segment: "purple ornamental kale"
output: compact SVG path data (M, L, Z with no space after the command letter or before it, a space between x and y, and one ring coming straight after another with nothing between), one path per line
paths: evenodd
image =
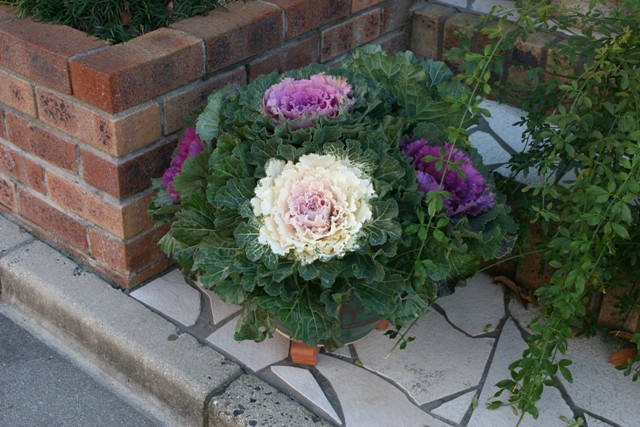
M352 86L343 78L322 74L316 74L307 79L296 80L288 77L266 89L263 100L263 114L272 116L277 122L288 121L293 129L297 129L311 127L319 117L324 116L337 117L342 106L345 112L355 101L351 98Z
M452 217L462 214L474 216L491 209L494 205L494 194L488 191L488 186L483 176L475 169L469 156L462 151L453 147L450 143L446 143L442 146L430 146L426 140L420 139L404 145L403 151L417 171L417 178L418 186L426 193L433 190L443 190L449 192L451 198L443 200L448 209L448 215ZM439 170L436 169L437 160L424 161L425 156L432 156L445 162L450 155L450 163L458 165L464 176L462 176L456 169L443 167Z
M186 130L183 138L178 143L177 148L171 160L170 166L164 173L162 177L162 184L168 191L175 201L180 201L180 194L174 189L174 181L176 176L181 172L184 161L188 158L196 155L203 151L205 144L196 133L195 127L191 127Z

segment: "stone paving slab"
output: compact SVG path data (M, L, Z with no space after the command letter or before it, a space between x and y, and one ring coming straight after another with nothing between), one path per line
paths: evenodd
M536 313L535 306L525 311L514 298L505 304L503 290L482 273L451 295L438 300L439 309L426 315L409 334L417 337L405 350L397 350L385 359L393 342L377 330L360 341L331 353L322 351L316 368L292 366L286 355L287 342L279 336L265 343L237 343L232 339L239 308L216 301L217 296L209 294L210 303L202 304L197 322L204 346L189 334L195 330L177 319L173 325L129 296L112 288L92 275L78 272L78 266L42 243L27 240L12 246L0 259L0 278L3 287L2 300L34 316L86 351L95 363L128 366L126 374L114 373L117 379L156 382L154 391L157 401L172 406L194 425L238 426L243 425L316 425L375 426L401 425L509 427L518 420L508 407L497 411L487 411L486 404L495 391L494 384L508 375L507 365L519 357L524 349L528 323ZM525 416L523 426L565 426L560 416L574 417L583 416L593 425L632 426L637 419L637 403L640 399L640 385L622 377L606 360L613 348L602 336L590 341L572 340L569 356L575 360L574 384L546 390L539 405L541 416L537 421ZM180 289L186 290L184 280L174 273L164 278L167 289L161 295L180 298ZM225 358L219 351L237 361L243 368ZM157 307L170 307L170 302L164 301ZM107 346L104 340L108 335L112 342ZM217 320L204 323L204 318ZM6 226L0 217L0 227Z

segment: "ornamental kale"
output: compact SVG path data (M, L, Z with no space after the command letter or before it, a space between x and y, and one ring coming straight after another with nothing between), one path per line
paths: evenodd
M419 187L426 193L436 190L445 190L448 194L443 203L447 208L449 216L453 217L462 214L474 216L487 211L494 206L494 194L488 191L487 182L480 173L473 165L468 155L447 142L442 146L432 146L422 138L404 145L403 151L410 159L416 170Z
M241 304L244 310L236 332L236 339L263 340L278 328L286 330L291 339L334 347L344 344L340 321L341 306L354 299L371 315L402 326L422 315L437 296L439 284L467 277L477 271L480 261L500 256L510 249L514 227L502 197L496 194L490 176L483 171L481 161L472 148L444 145L447 129L454 124L465 130L471 122L463 104L450 101L467 93L444 64L432 61L422 62L409 52L390 57L377 48L364 48L333 69L314 64L282 75L277 73L261 76L244 88L229 86L212 94L197 121L196 134L207 146L198 154L175 162L183 164L176 176L170 168L166 176L173 187L154 181L158 193L149 211L159 221L172 221L172 227L158 245L181 265L183 274L217 293L226 303ZM401 149L402 140L430 140L439 146L433 154L420 151L425 147L416 143ZM441 191L423 192L426 171ZM431 169L424 155L451 159Z

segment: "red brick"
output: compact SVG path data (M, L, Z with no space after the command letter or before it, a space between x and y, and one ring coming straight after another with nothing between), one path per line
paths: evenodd
M441 59L442 55L442 41L444 29L444 24L447 17L456 11L452 8L435 4L428 4L430 5L416 11L413 16L412 25L412 33L411 37L410 48L415 54L424 59Z
M204 75L204 66L202 54L202 40L170 29L161 28L130 41L80 57L70 62L73 91L75 97L97 108L113 113L127 109L175 89L199 78Z
M0 176L0 204L1 204L9 208L10 210L15 211L17 207L16 193L15 184L7 178L1 175Z
M597 324L615 330L619 329L633 333L640 332L640 315L637 311L633 310L625 314L622 314L619 307L615 306L619 304L619 300L630 292L634 287L634 283L629 283L623 287L615 287L608 289L602 302L598 316Z
M529 35L526 41L517 40L514 46L511 59L518 64L529 67L542 67L545 65L547 49L553 43L557 36L548 33L538 32Z
M27 191L19 188L19 210L20 214L35 224L41 227L47 232L52 234L58 237L64 241L79 249L86 251L88 247L86 236L86 230L83 223Z
M345 0L268 0L272 3L278 6L284 10L286 25L286 31L285 38L289 40L314 30L345 17L350 13L350 2Z
M16 19L18 15L18 12L15 6L0 4L0 22L3 22L11 20Z
M160 109L158 105L154 104L127 114L119 115L116 119L112 116L99 114L81 105L71 98L40 88L36 88L36 96L40 118L45 123L85 142L92 146L112 155L123 156L153 143L160 138Z
M0 138L6 138L6 133L5 114L6 116L4 109L0 108Z
M466 34L468 31L472 36L475 32L475 26L479 24L482 18L478 15L467 13L457 13L452 16L445 22L444 27L443 53L452 48L459 47L461 46L460 42L461 34Z
M125 161L121 161L105 156L100 156L88 151L83 151L81 155L83 167L83 176L86 182L99 189L119 199L123 198L150 187L152 178L160 177L169 164L171 155L175 146L175 141L165 143L136 155L136 156Z
M387 2L383 5L383 9L381 27L381 34L404 28L406 23L407 25L410 21L411 15L411 7L416 3L412 0L393 0ZM407 30L407 37L409 32L408 30Z
M319 61L319 43L320 37L316 34L304 39L288 44L253 61L249 65L249 71L250 79L252 80L263 74L266 74L276 70L280 72L299 68L311 63L315 63Z
M29 19L20 19L3 24L0 28L0 65L33 79L44 85L62 92L71 93L71 85L69 75L68 60L71 56L107 45L105 41L100 40L67 26L46 24L33 21Z
M321 32L321 61L324 62L339 55L346 53L355 48L361 46L374 39L379 35L381 10L377 9L348 20Z
M0 171L12 177L18 181L40 192L44 193L44 182L43 184L44 171L43 167L19 152L0 143Z
M0 102L35 118L37 115L34 91L32 84L13 75L12 75L5 71L0 71Z
M106 277L107 280L124 289L130 289L142 282L155 276L168 269L170 263L165 256L165 258L163 258L155 264L135 273L127 274L117 271L105 266L104 264L95 264L90 260L91 266L100 274Z
M150 231L126 242L109 235L97 229L89 229L89 235L91 250L91 255L97 260L122 273L130 273L138 271L151 264L165 257L163 253L157 246L158 241L168 231L169 225L166 225Z
M384 51L389 54L393 54L399 52L405 51L408 47L408 34L402 31L395 31L397 32L390 33L381 38L377 41Z
M47 129L32 122L24 119L14 114L9 113L6 118L8 139L28 152L36 155L48 162L72 172L77 173L78 169L77 152L76 154L77 145L63 138L56 135Z
M165 119L164 130L165 135L170 134L179 130L184 127L185 121L192 113L194 109L206 103L208 96L216 89L220 88L229 83L237 83L243 85L246 83L246 73L244 65L231 71L216 75L204 81L200 81L186 89L170 96L164 102L164 115Z
M352 0L351 10L352 12L356 12L383 2L385 0Z
M48 170L46 176L49 195L55 203L105 230L119 238L124 239L130 238L154 224L146 214L146 209L150 200L150 196L130 202L126 205L115 203L107 200L80 183L70 181Z
M206 16L200 16L180 21L172 25L171 27L203 39L206 45L207 73L221 69L263 52L280 44L283 39L283 26L282 11L273 5L261 2L236 2L223 9L214 10Z

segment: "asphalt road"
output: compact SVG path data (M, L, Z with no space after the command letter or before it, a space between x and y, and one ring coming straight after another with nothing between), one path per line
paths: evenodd
M30 321L0 302L0 427L103 426L107 427L130 426L140 427L151 426L159 426L164 424L152 415L136 408L132 403L136 400L111 389L88 374L64 355L58 352L44 339L39 339L23 327Z

